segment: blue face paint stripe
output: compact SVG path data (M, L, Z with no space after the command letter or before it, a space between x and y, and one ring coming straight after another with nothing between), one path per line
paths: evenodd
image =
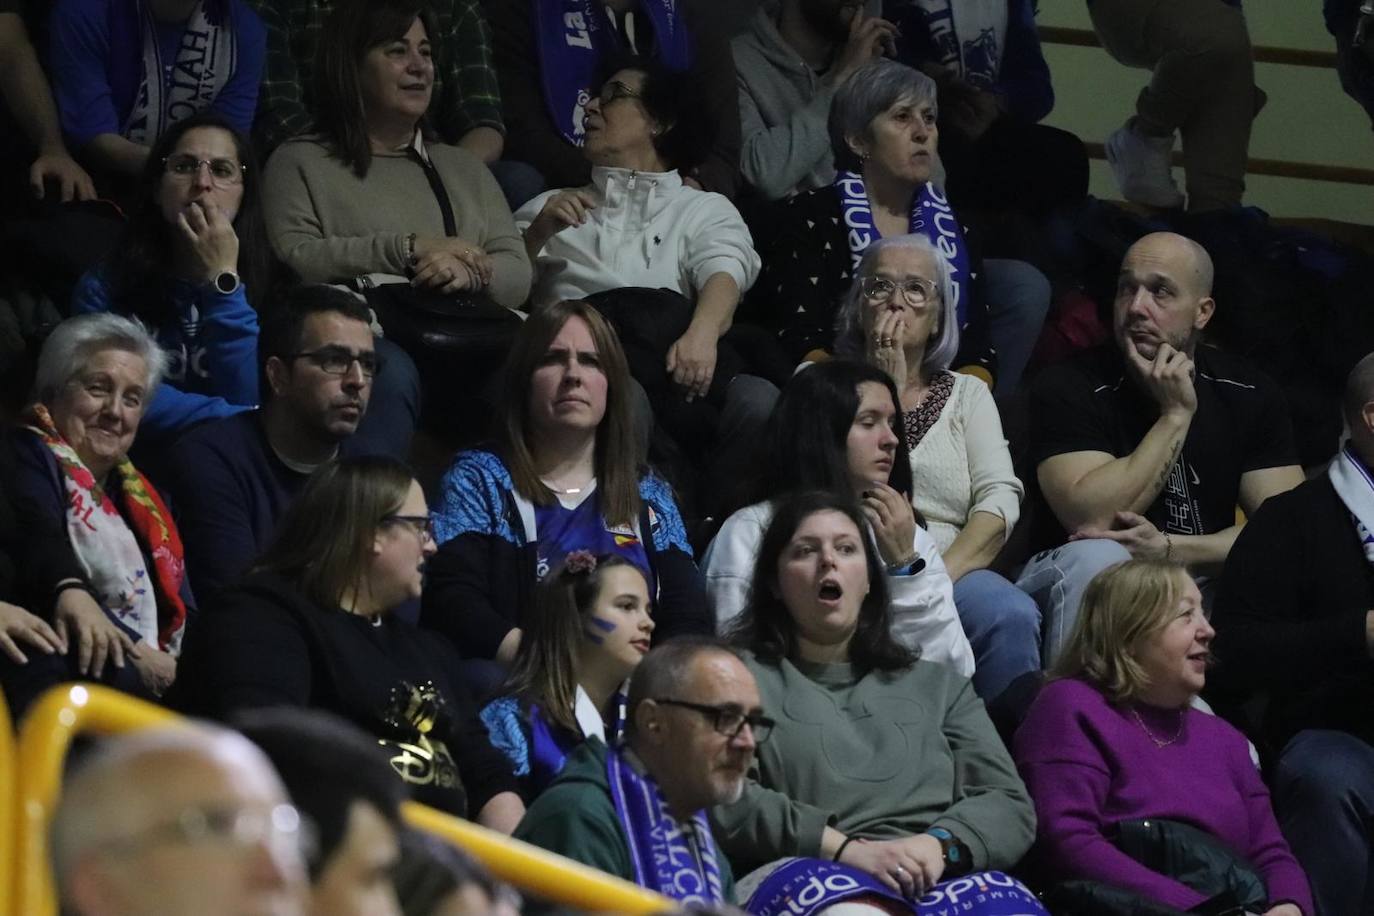
M618 627L616 623L592 615L588 620L588 625L583 628L584 636L595 645L604 645L604 638L596 632L597 628L606 635L612 632Z

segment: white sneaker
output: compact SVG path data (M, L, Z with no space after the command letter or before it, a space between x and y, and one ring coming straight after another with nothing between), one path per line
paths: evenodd
M1107 159L1111 165L1120 191L1126 200L1158 208L1177 208L1182 206L1185 198L1174 181L1171 172L1171 155L1175 137L1150 137L1137 132L1128 124L1110 134L1104 144Z

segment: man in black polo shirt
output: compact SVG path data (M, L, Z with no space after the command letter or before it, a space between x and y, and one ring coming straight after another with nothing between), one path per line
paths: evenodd
M1017 583L1038 601L1045 618L1043 657L1048 666L1071 632L1083 590L1098 571L1132 556L1175 560L1202 577L1219 571L1241 527L1234 516L1237 505L1249 516L1270 496L1290 489L1302 481L1287 415L1276 385L1242 359L1198 342L1214 311L1211 258L1197 243L1173 233L1153 233L1131 246L1122 262L1114 308L1114 341L1046 371L1035 386L1032 403L1033 439L1039 485L1069 543L1033 556Z

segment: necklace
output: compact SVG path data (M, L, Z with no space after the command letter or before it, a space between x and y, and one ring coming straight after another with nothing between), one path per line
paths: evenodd
M540 481L550 490L556 494L563 495L579 495L590 486L592 481L577 487L562 488L555 486L545 479L540 477Z
M1164 748L1178 741L1181 736L1184 724L1184 710L1178 710L1179 717L1178 726L1172 736L1166 739L1159 738L1151 731L1134 707L1132 707L1131 712L1136 721L1151 741L1159 748Z

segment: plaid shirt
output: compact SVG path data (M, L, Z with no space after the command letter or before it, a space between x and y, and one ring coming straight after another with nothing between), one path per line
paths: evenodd
M428 113L441 138L453 144L471 130L482 125L504 133L497 76L491 60L490 35L477 0L437 0L430 5L437 35L432 36L435 50L434 100ZM320 40L325 21L334 8L333 0L249 0L267 27L267 58L254 125L260 153L263 157L283 141L310 130L313 120L310 110L313 82L307 66L318 57Z

